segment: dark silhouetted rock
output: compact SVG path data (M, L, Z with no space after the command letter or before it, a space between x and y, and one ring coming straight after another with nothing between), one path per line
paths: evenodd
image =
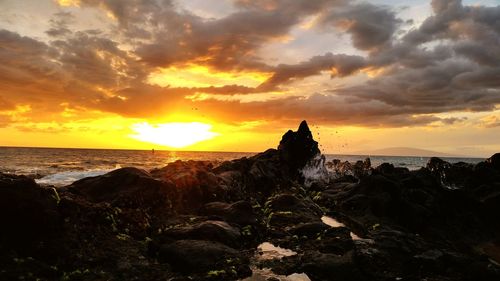
M497 170L500 171L500 153L496 153L486 160L487 164L488 163Z
M269 199L266 204L269 213L268 220L268 225L275 227L282 227L288 225L292 225L300 223L319 221L323 211L313 202L309 199L305 198L300 198L291 194L278 194Z
M208 202L226 200L227 189L221 184L222 180L212 172L212 164L204 161L182 161L178 160L160 169L155 169L151 171L153 177L162 181L173 183L177 188L179 197L177 198L178 202L186 209L190 211L198 209L204 204Z
M313 253L304 258L304 263L302 266L302 270L313 280L330 280L333 276L335 279L348 281L369 280L361 272L356 265L353 259L352 253L348 253L342 256L331 254Z
M169 229L164 232L162 236L176 239L205 240L219 242L226 245L233 247L239 247L241 244L241 239L240 230L222 221L206 221L201 223L190 226L178 227Z
M222 202L214 202L206 204L203 209L203 213L206 215L218 216L229 222L239 224L240 226L251 225L257 223L257 218L255 213L250 202L246 201L240 201L230 204Z
M57 235L60 227L60 217L57 211L58 196L53 189L43 189L35 183L34 180L27 177L0 173L0 223L1 227L0 236L0 249L3 247L17 250L23 252L32 253L44 247L39 247L41 242L52 238Z
M288 230L291 234L296 235L300 237L304 236L311 237L316 237L320 234L321 234L330 228L329 226L321 222L309 222L311 223L306 223L300 224L291 228Z
M217 264L223 262L229 258L236 258L240 255L238 251L221 243L211 241L193 240L179 240L162 246L161 246L159 254L159 259L170 264L174 270L186 273L201 272L207 272L218 268Z
M279 154L282 161L286 163L294 171L303 168L309 161L320 153L317 142L313 138L306 121L302 121L296 133L290 130L285 134L283 136L278 147Z
M101 176L85 178L75 182L68 187L68 190L76 194L85 196L89 201L97 203L100 202L107 202L120 207L143 207L147 208L156 205L161 204L168 208L169 204L168 201L173 198L168 197L174 190L173 186L164 182L159 181L155 179L146 171L131 167L118 169Z

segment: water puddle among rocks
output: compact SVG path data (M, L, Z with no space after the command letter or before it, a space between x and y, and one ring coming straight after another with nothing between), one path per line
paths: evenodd
M339 227L346 227L345 224L342 223L331 217L327 216L322 216L321 219L323 223L330 226L334 228ZM351 231L350 234L352 240L354 241L358 241L367 243L371 244L375 243L373 239L368 239L362 238L357 235Z
M257 259L260 260L280 259L284 257L296 255L297 253L291 250L279 247L276 246L268 242L264 242L257 247L258 256Z
M374 244L376 242L372 239L364 238L359 237L359 236L352 232L350 232L351 239L355 242L370 244Z
M243 281L266 281L270 280L277 281L311 281L311 280L306 274L302 273L299 274L297 273L292 274L287 276L283 275L278 275L272 272L272 270L268 268L258 269L256 268L252 268L252 276L242 280Z
M271 268L258 268L256 265L251 266L252 272L252 276L242 280L243 281L266 281L270 280L279 281L311 281L307 275L303 273L295 273L287 276L283 275L279 275L272 272ZM280 259L284 257L292 256L297 254L296 252L289 249L279 247L272 244L268 242L264 242L257 247L257 253L254 258L254 263L261 261L276 259Z
M345 227L345 225L344 224L340 222L335 219L328 216L322 216L321 219L323 223L330 226L335 228L338 227Z

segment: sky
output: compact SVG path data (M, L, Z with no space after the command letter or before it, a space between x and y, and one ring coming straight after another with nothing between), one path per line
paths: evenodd
M0 0L0 146L15 146L150 149L254 152L277 146L283 133L290 129L296 129L301 120L307 120L324 153L346 154L390 147L411 147L461 155L486 157L500 150L500 0L443 0L421 1L380 0L370 1L314 0Z

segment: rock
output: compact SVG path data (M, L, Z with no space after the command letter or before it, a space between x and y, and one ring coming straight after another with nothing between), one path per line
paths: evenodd
M303 259L304 263L301 268L312 280L329 280L334 276L336 280L354 281L363 280L368 280L357 267L353 259L352 251L342 256L331 254L320 254L322 253L308 253Z
M218 264L225 262L226 259L231 258L236 258L241 255L238 251L223 244L211 241L193 240L180 240L161 246L159 254L159 259L170 264L174 270L185 273L207 272L214 269L218 269Z
M147 172L143 170L131 167L118 169L101 176L85 178L77 181L67 187L70 192L77 194L82 195L90 201L96 203L103 202L107 202L119 207L137 208L138 207L149 208L155 206L161 206L165 208L170 208L172 204L171 200L175 198L175 189L173 185L156 180Z
M500 171L500 153L496 153L486 160L486 163L490 164L493 168L499 171Z
M465 187L467 185L467 181L471 178L473 171L473 165L468 163L460 162L452 164L441 159L436 157L432 157L428 162L426 168L431 171L435 178L440 182L443 187L450 189L456 189Z
M87 217L97 216L107 218L112 224L112 228L116 231L120 230L137 237L148 237L149 228L157 229L161 227L176 213L185 211L188 207L179 200L181 192L171 183L154 179L148 172L135 168L122 168L100 176L82 179L65 188L70 192L62 197L70 200L63 200L61 210L69 217L80 217L83 209L88 213ZM109 205L111 210L102 210L101 204ZM82 201L87 199L88 203Z
M179 196L177 199L184 209L190 211L198 209L204 204L209 202L225 200L227 195L227 191L221 184L222 180L212 172L212 166L209 162L201 161L183 161L179 160L159 169L155 169L151 171L151 175L155 178L162 181L173 183L177 188Z
M292 172L302 168L313 158L320 153L317 142L313 138L306 121L304 119L300 125L296 133L290 130L285 134L283 136L278 148L280 159L288 165L291 169Z
M228 222L235 223L241 226L249 225L253 225L257 223L257 218L255 213L250 202L246 201L239 201L234 203L230 204L222 202L214 202L205 204L203 212L206 215L210 215L219 216Z
M21 252L32 253L43 249L39 244L58 236L61 225L61 219L57 211L58 195L55 190L42 188L35 183L34 180L27 177L0 173L0 223L1 227L0 236L0 249L3 247Z
M273 227L295 225L299 223L312 222L316 221L319 222L323 211L313 202L309 199L305 198L300 198L291 194L278 194L269 199L266 204L269 213L268 220L268 224Z
M499 214L500 212L500 185L498 186L497 187L497 191L490 194L481 199L484 206L489 214Z
M321 222L309 222L311 223L306 223L300 224L291 228L288 230L292 235L296 235L299 237L306 236L311 238L316 237L320 234L321 234L330 228L330 227Z
M195 186L214 185L218 185L218 180L215 174L211 173L212 166L209 162L201 161L195 161L191 160L187 161L178 160L160 169L154 169L151 171L151 175L156 178L173 182L178 188L189 188Z
M239 247L241 244L241 237L239 229L231 226L225 222L221 221L206 221L201 223L190 226L172 228L165 231L162 236L177 239L204 240L219 242L226 245L233 247Z
M343 210L360 214L367 212L377 217L386 216L390 217L397 215L398 200L400 196L401 189L397 182L381 175L373 175L362 179L361 179L360 183L354 186L347 197L340 204L340 206Z

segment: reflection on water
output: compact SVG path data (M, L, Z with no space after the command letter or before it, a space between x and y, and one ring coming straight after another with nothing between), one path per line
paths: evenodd
M258 259L261 260L279 259L284 257L296 255L297 253L291 250L279 247L276 246L268 242L264 242L257 247L257 250L259 254Z
M345 227L345 225L344 224L340 222L335 219L328 216L322 216L321 219L323 223L330 226L335 228L336 227Z
M339 227L347 227L342 223L340 222L335 219L328 216L323 216L321 219L323 223L330 226L334 228ZM367 239L359 237L359 236L352 232L350 232L351 239L354 241L355 241L372 244L374 243L374 240L372 239Z
M287 276L283 275L278 275L272 272L272 270L268 268L259 269L257 268L252 268L252 276L242 280L245 281L266 281L270 279L272 280L287 281L311 281L311 279L304 273L295 273Z
M245 281L266 281L270 279L274 280L287 281L311 281L308 276L304 273L295 273L287 276L283 275L279 275L272 272L271 268L259 268L254 265L251 267L252 271L252 276L242 280ZM290 256L296 255L297 253L289 249L279 247L272 244L268 242L264 242L257 247L257 253L254 258L254 264L260 261L266 260L279 259Z

